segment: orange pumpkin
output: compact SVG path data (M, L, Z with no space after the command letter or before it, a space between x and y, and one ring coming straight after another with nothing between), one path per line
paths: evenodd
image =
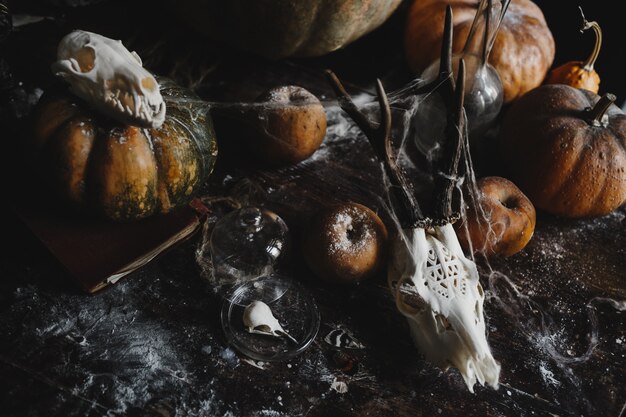
M600 26L594 21L590 22L586 21L583 14L583 26L581 31L593 29L596 37L595 45L590 55L584 62L580 61L574 61L568 62L558 67L551 71L546 81L547 84L565 84L577 88L585 89L593 92L597 94L599 90L600 80L599 74L595 71L594 66L599 54L602 42L602 34Z
M499 135L503 160L511 172L512 178L537 207L551 213L571 218L600 216L611 212L626 202L626 115L612 103L615 97L607 94L602 98L591 92L561 84L541 86L527 94L515 103L505 117Z
M505 103L510 102L542 83L554 59L555 43L541 10L531 0L512 0L503 20L488 60L499 73L503 86ZM405 51L408 62L412 70L419 75L430 65L439 59L443 30L443 22L447 0L414 0L408 14L405 33ZM479 4L480 0L458 0L451 3L453 10L454 39L453 52L458 53L462 51Z
M164 212L187 203L200 188L213 168L217 154L216 142L210 117L201 109L194 109L194 102L185 102L184 98L193 98L192 93L167 80L160 80L162 94L167 106L166 120L160 129L152 129L123 125L93 111L86 103L65 92L42 97L34 113L33 130L27 150L45 182L50 185L55 195L72 206L117 221L137 219ZM178 100L170 101L174 97Z

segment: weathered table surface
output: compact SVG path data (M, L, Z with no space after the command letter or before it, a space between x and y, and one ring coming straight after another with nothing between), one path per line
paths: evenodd
M320 150L309 160L297 166L275 171L256 171L227 157L222 159L211 181L211 193L226 194L245 177L261 187L265 203L283 216L292 230L296 246L285 272L312 291L321 312L322 326L313 346L292 360L254 367L226 344L219 322L220 301L202 275L194 257L200 234L107 290L91 297L80 292L36 238L6 208L1 217L5 245L0 256L0 416L50 415L233 416L433 416L585 415L622 416L626 401L626 211L622 209L600 220L567 221L540 214L534 239L521 254L480 265L486 294L485 311L491 348L502 369L500 390L477 387L475 395L468 392L457 370L442 371L424 361L411 343L407 323L397 312L382 276L355 287L337 287L317 282L303 264L296 245L306 217L322 205L351 198L384 212L378 197L383 190L377 165L365 140L352 131L345 135L337 134L345 125L329 124L329 136ZM217 65L198 90L207 98L255 97L257 91L279 82L301 83L321 94L326 89L320 69L326 65L348 73L356 84L370 85L373 74L385 74L386 84L401 83L403 71L387 71L378 62L364 76L353 69L367 62L368 40L333 58L291 63L260 63L251 68L247 59ZM344 373L332 360L335 349L323 341L323 336L336 327L348 328L366 349L349 351L358 365L355 372ZM26 45L37 32L60 34L74 20L17 36ZM348 390L342 394L330 387L335 380L346 383ZM384 52L390 66L399 60L396 50ZM381 36L398 36L398 30L389 25ZM38 85L35 71L29 87ZM337 119L336 109L329 104L329 112ZM187 57L198 65L197 56Z

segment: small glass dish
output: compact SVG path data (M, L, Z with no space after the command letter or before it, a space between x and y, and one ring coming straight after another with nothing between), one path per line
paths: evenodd
M271 274L241 284L233 288L224 300L221 313L221 324L227 340L232 346L245 355L257 361L282 361L293 357L304 351L312 342L318 333L320 322L320 315L316 304L311 294L294 280L276 275ZM261 301L269 306L273 315L279 322L282 327L294 340L284 336L275 336L253 333L246 330L243 321L244 309L254 301Z

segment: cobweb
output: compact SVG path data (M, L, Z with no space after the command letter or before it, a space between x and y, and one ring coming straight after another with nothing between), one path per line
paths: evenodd
M546 280L563 280L564 271L544 271L545 265L555 262L566 269L568 256L575 256L577 250L585 251L568 240L557 227L546 226L540 235L534 237L528 249L508 260L473 255L474 247L466 255L477 263L486 297L485 317L490 335L488 339L497 360L503 356L498 353L508 350L508 340L501 338L497 325L514 328L514 334L530 347L526 358L520 357L543 384L547 392L543 393L554 407L562 406L555 390L557 386L582 390L586 382L575 370L593 359L598 345L603 342L601 330L611 326L599 313L611 318L626 310L626 301L608 296L587 291L588 285L577 278L569 278L572 286L552 284L548 291L537 291L534 284ZM417 96L411 94L411 88L421 84L422 80L415 80L411 85L389 93L390 104L393 112L393 138L398 151L398 161L408 174L420 203L427 211L430 206L433 184L439 153L442 122L424 128L423 124L434 119L423 116L420 112L430 113L438 106L436 94ZM297 166L282 170L281 175L288 174L299 175L303 172L331 186L340 185L340 181L316 171L333 172L340 176L344 173L343 158L362 151L363 140L360 131L331 97L321 97L327 115L328 125L325 142L314 155ZM370 160L377 169L363 174L363 178L351 178L362 193L368 194L368 198L396 233L403 233L400 223L387 194L379 193L380 189L389 190L391 184L379 163L370 155ZM478 203L477 173L470 154L470 146L466 143L461 174L455 181L456 187L454 197L465 217L468 204L477 207L480 218L486 225L489 215ZM568 223L563 227L574 234L573 238L583 242L588 231L595 228L620 227L625 215L619 211L602 220L588 221L582 225ZM379 115L378 103L373 95L363 92L353 96L354 102L375 120ZM245 179L264 190L260 198L277 199L294 188L282 190L280 186L267 185L262 179ZM268 103L215 103L206 103L213 107L227 107L243 113L250 109L268 109ZM591 413L599 409L583 396L572 409L583 409ZM507 385L506 363L504 363L503 387L524 396L529 387L518 388ZM302 207L311 201L319 203L315 196L317 190L311 190L305 197ZM550 249L556 239L562 247L556 259ZM537 266L530 268L532 277L525 272L529 268L515 269L524 262L531 262ZM486 232L496 239L501 231L488 228ZM467 227L462 225L460 232L469 237ZM380 183L380 187L370 185L373 178ZM569 325L574 321L579 322L576 326ZM550 302L548 297L559 302Z

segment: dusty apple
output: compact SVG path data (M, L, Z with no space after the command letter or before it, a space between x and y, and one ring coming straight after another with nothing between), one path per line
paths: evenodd
M268 91L260 96L257 100L256 111L253 118L248 118L250 128L244 139L253 157L268 165L279 166L295 164L310 157L320 146L326 134L326 115L323 107L318 98L304 88L296 86L282 86Z
M380 268L383 263L387 238L387 231L382 221L374 211L360 204L354 203L343 203L324 209L315 215L303 237L303 244L304 256L308 265L319 278L336 283L353 283L361 281L375 274Z

